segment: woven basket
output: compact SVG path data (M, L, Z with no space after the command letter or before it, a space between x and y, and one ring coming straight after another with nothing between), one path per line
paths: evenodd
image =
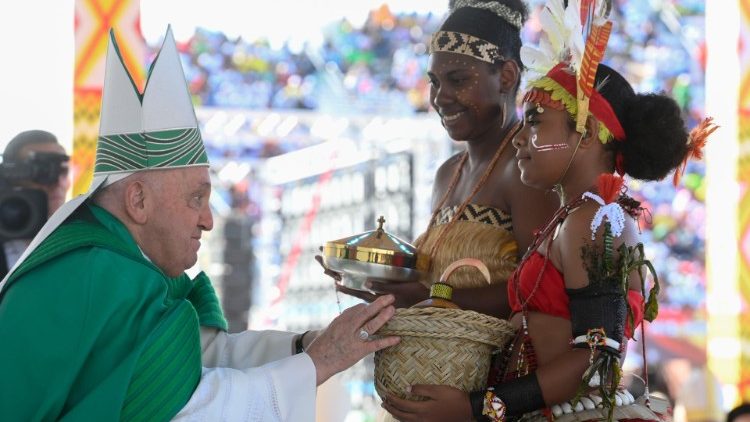
M377 335L394 335L402 337L400 343L395 346L375 352L375 388L382 399L388 392L399 397L412 400L424 400L423 397L407 393L407 387L416 384L430 384L449 385L467 392L483 389L486 385L492 351L505 345L515 333L509 322L468 310L429 307L419 308L398 309L392 319L378 331Z

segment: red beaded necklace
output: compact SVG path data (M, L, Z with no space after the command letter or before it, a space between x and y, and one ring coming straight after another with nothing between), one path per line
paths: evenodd
M525 253L510 280L515 289L516 298L522 309L522 329L511 344L506 352L505 374L503 378L518 377L526 375L532 371L536 370L537 361L527 324L528 314L527 305L537 291L542 279L545 269L549 262L549 254L552 241L551 236L568 216L585 202L588 198L581 196L557 210L548 222L541 230L537 231L533 242ZM546 244L546 251L543 264L538 274L533 288L527 298L522 297L519 274L521 269L532 255L540 248L547 239L551 240ZM518 346L518 356L514 372L509 372L507 364L513 351Z

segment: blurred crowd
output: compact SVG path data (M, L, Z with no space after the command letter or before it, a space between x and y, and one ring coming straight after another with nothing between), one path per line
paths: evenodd
M352 106L358 112L388 112L402 115L429 111L426 72L429 39L443 17L436 14L392 14L386 5L372 11L362 27L355 27L345 19L323 26L321 45L307 44L293 48L289 45L272 46L268 40L228 39L223 33L199 28L191 39L181 46L188 80L197 105L254 109L310 109L332 112L352 111ZM615 0L612 15L616 25L611 36L605 62L624 73L639 91L666 91L673 95L691 118L696 120L703 112L704 28L704 2L695 0ZM541 28L536 16L545 1L529 0L531 17L523 32L524 42L535 43Z

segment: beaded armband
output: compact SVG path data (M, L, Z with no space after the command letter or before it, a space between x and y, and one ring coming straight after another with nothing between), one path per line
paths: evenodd
M602 328L591 328L593 329L588 329L586 334L578 336L573 339L572 344L579 347L584 345L592 351L592 356L594 349L606 350L605 347L611 350L620 350L620 342L617 341L606 336L606 331Z
M526 413L545 408L542 391L535 373L527 375L498 384L485 390L470 393L469 398L474 419L479 422L500 421L521 416Z
M620 291L616 285L592 282L588 286L578 289L566 289L569 299L569 306L572 335L572 344L574 348L594 349L619 355L620 344L624 336L625 323L629 313L625 291Z

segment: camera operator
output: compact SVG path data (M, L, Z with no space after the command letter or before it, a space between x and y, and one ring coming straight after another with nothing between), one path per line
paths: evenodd
M70 183L68 175L68 155L53 133L41 130L28 130L18 134L8 143L3 153L2 168L4 172L2 176L3 189L19 187L43 192L46 197L46 219L50 216L65 202ZM0 254L0 278L4 277L29 244L36 232L32 232L20 239L2 239L2 254Z

